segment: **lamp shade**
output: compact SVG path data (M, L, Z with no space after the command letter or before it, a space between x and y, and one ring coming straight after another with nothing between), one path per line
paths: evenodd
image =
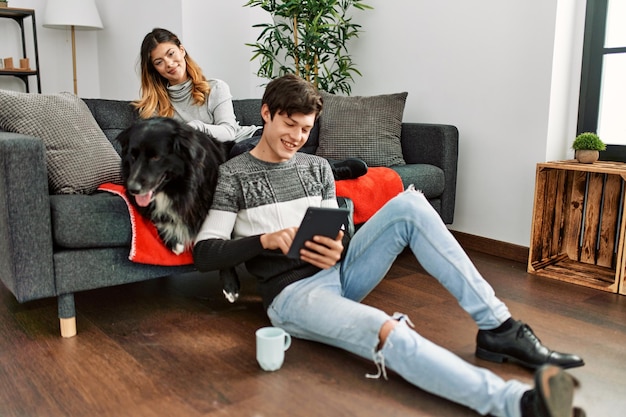
M57 28L73 26L78 29L102 29L103 25L101 20L94 0L47 0L43 21L43 26L50 28Z

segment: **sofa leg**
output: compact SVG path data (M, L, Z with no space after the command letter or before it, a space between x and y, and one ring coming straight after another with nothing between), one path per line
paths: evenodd
M68 294L62 294L58 296L58 316L60 321L61 337L68 338L75 336L77 334L76 321L76 315L74 299L74 293L70 293Z
M70 318L60 318L60 324L61 336L64 338L71 338L77 334L76 325L76 320L75 316Z

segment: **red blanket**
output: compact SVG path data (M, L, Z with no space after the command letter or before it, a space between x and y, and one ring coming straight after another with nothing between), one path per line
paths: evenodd
M366 221L388 201L404 190L401 178L395 171L390 168L382 167L370 167L365 175L354 179L336 181L336 195L342 197L348 197L354 202L354 215L353 219L355 224L360 224Z
M132 229L132 235L131 248L129 256L129 260L139 263L166 266L184 265L193 264L192 250L188 250L179 255L174 254L171 250L167 248L159 236L155 226L151 221L142 216L128 200L126 195L124 186L111 183L101 184L98 190L107 191L122 197L126 203L129 210Z

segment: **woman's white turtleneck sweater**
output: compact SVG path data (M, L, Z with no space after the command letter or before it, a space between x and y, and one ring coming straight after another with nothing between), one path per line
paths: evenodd
M195 128L204 132L222 142L235 140L239 141L251 137L257 130L258 126L240 126L234 113L232 102L232 97L228 84L222 80L212 79L208 80L210 87L210 93L206 102L202 105L195 105L191 94L192 86L191 80L172 86L168 86L168 93L175 111L173 118L188 124Z

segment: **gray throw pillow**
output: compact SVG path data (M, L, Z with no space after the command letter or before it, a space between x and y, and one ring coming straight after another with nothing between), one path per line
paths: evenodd
M65 93L49 95L24 93L0 89L0 125L4 130L41 138L45 144L49 186L53 194L89 194L95 191L100 184L108 182L121 183L119 156L98 125L85 103L73 94Z
M407 164L403 158L400 139L403 113L408 92L373 96L339 96L327 93L320 92L324 101L323 109L319 122L320 126L319 145L315 154L330 159L343 159L353 157L359 158L366 162L370 167L401 165Z

